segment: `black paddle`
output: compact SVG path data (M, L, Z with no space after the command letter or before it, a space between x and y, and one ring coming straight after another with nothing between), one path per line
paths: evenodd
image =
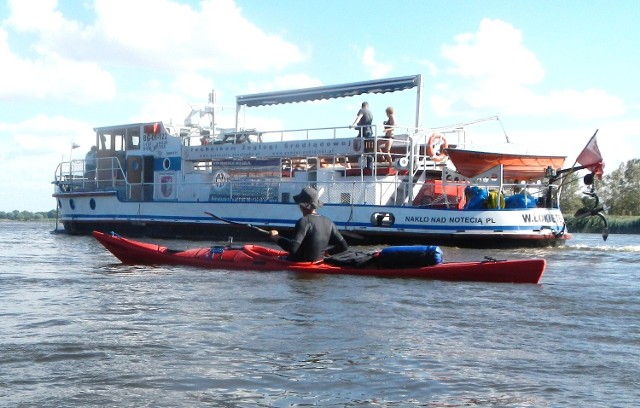
M234 225L241 226L247 228L253 229L260 232L265 234L270 235L270 231L263 229L248 223L242 223L226 219L218 216L209 212L204 213L216 219L229 224Z
M233 225L242 226L240 227L250 228L265 234L270 235L270 231L268 231L248 223L242 223L226 219L218 216L212 213L204 211L204 213L214 218L226 223ZM359 240L364 240L365 238L361 235L354 232L348 231L341 231L342 235L350 237Z

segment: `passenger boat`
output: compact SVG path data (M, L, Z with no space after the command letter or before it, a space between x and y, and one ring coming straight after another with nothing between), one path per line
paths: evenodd
M474 247L553 246L571 238L559 207L561 158L535 165L535 169L516 180L509 164L496 161L473 171L459 171L448 158L458 157L453 148L465 148L465 130L458 125L437 131L420 126L421 96L421 75L287 91L238 96L236 100L236 126L232 129L220 129L215 126L213 102L195 112L211 118L209 126L186 124L180 127L160 122L136 123L96 128L97 166L95 172L82 160L64 161L58 165L53 182L59 221L69 234L89 234L94 230L157 237L225 240L230 234L246 241L264 238L250 229L240 231L203 213L211 211L227 219L278 230L285 235L293 229L300 214L292 197L307 185L317 189L324 204L320 213L332 219L351 244L430 244ZM416 121L409 126L395 126L390 160L378 152L378 147L386 142L383 130L373 125L373 137L362 140L354 129L344 126L273 131L241 128L238 119L242 110L252 107L409 90L417 90ZM522 162L518 176L522 176L531 162Z
M545 259L505 260L486 259L476 262L448 262L431 264L424 266L401 266L397 256L394 257L396 267L383 267L374 261L360 267L331 264L325 261L311 262L295 262L287 261L285 251L252 244L237 246L220 246L196 248L184 250L173 250L166 247L150 243L136 241L122 237L116 234L110 234L94 231L93 236L108 250L124 264L137 265L180 265L211 269L266 271L286 271L325 274L341 274L404 278L420 278L455 281L471 281L517 283L538 283L544 271L546 264ZM392 254L396 248L390 247L373 254L372 259L379 257L389 248ZM407 251L415 252L411 247Z

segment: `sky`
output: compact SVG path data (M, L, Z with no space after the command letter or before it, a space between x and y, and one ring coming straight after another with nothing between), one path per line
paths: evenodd
M218 105L229 106L216 116L217 127L234 127L236 95L301 88L421 74L424 82L422 126L432 128L498 117L467 128L467 147L481 149L506 143L533 154L566 155L569 166L597 129L598 144L606 163L605 174L640 154L640 0L599 1L441 0L407 1L191 0L3 0L0 4L0 157L7 171L0 197L0 211L47 211L55 209L52 181L59 161L82 158L96 139L93 127L151 121L180 124L194 107L205 104L214 89ZM331 101L248 109L241 114L241 127L267 130L351 125L362 100L368 100L376 123L382 123L386 106L395 106L397 124L411 126L415 119L415 93L409 92L361 96Z

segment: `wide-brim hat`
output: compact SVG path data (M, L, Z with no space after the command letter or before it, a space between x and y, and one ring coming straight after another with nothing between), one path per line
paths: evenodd
M319 201L318 192L314 188L310 187L306 187L298 194L293 197L294 201L298 204L308 204L315 208L319 208L323 204Z

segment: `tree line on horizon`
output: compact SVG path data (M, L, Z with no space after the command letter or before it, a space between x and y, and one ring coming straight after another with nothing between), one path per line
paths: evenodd
M11 220L23 221L34 220L39 220L56 219L56 209L45 212L35 212L15 210L7 212L3 211L0 211L0 219Z
M598 205L604 207L606 213L611 216L640 216L640 159L631 159L625 163L621 163L617 169L602 177L602 180L596 180L595 189L599 200ZM581 187L581 174L573 173L565 183L561 197L560 206L564 214L572 216L578 209L595 205L593 197L580 193L587 190Z

